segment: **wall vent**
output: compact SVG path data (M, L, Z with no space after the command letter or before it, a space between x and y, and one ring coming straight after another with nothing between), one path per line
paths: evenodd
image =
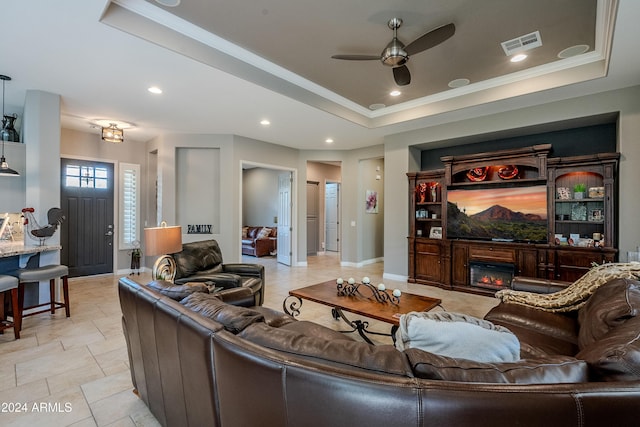
M539 31L535 31L535 32L525 35L518 37L514 39L502 42L501 45L506 55L510 56L514 54L542 46L541 38Z

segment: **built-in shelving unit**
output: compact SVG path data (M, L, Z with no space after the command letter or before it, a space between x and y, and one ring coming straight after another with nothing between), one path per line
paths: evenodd
M440 286L445 288L490 295L509 281L502 278L492 282L490 277L481 277L480 284L470 282L472 266L479 264L487 271L491 271L491 263L501 267L513 266L513 274L540 278L573 281L580 277L595 263L611 262L617 259L616 226L617 222L616 185L618 153L609 153L585 156L548 158L552 148L549 143L524 148L468 155L441 157L445 169L408 173L409 187L409 281ZM460 188L476 188L547 186L547 241L528 242L454 239L447 235L447 193ZM586 194L582 196L573 194L576 184L584 184ZM435 197L431 196L431 188L436 190Z

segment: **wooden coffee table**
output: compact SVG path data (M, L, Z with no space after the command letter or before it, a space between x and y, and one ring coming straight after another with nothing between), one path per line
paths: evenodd
M335 319L343 319L352 329L344 332L353 332L357 331L366 342L373 344L365 333L388 336L393 336L399 325L400 315L415 311L419 312L428 311L439 305L442 300L423 296L406 293L402 293L398 303L384 302L379 302L375 299L371 290L363 286L359 288L359 293L352 296L343 296L338 294L335 280L321 283L289 291L289 296L283 301L283 310L288 314L295 317L300 314L300 308L304 299L332 307L332 314ZM367 321L351 320L346 317L343 311L349 312L391 324L391 334L387 334L371 331L367 329L369 325Z

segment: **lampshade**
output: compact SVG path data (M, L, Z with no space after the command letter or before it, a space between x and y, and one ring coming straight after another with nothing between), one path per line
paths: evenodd
M151 256L170 254L180 252L182 249L182 237L181 226L167 226L163 226L144 229L145 235L145 241L146 255Z
M108 127L102 127L102 139L107 142L120 143L124 142L124 133L123 129L119 129L115 123L111 123Z

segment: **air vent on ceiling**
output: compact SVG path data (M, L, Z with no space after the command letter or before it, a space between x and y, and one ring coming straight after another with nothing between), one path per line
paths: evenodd
M542 46L541 38L539 31L535 31L535 32L512 39L501 43L501 45L506 55L509 56L519 52L521 52Z

